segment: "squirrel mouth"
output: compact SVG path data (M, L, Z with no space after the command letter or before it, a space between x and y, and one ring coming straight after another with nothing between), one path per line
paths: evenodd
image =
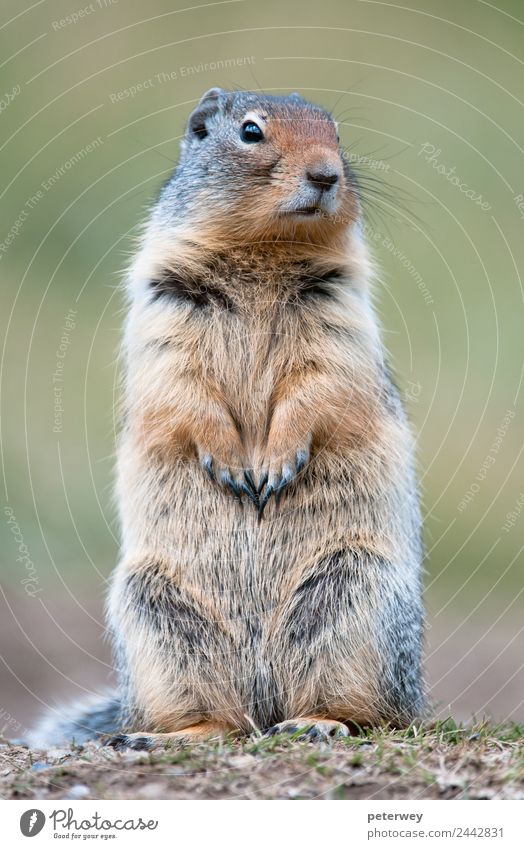
M309 206L301 207L291 210L287 211L286 215L297 216L304 216L309 217L321 214L321 208L317 205L311 205Z

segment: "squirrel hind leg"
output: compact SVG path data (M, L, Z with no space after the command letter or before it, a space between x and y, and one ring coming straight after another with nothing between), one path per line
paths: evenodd
M205 721L179 730L175 732L161 733L148 733L140 732L114 735L104 744L117 750L132 749L149 751L153 749L174 745L190 745L201 742L223 739L227 735L236 733L238 729L224 723L209 721Z
M285 720L271 727L264 736L269 737L279 734L283 734L296 735L296 739L300 740L317 741L325 741L339 739L350 735L350 731L347 725L339 721L316 716L304 716L294 719Z

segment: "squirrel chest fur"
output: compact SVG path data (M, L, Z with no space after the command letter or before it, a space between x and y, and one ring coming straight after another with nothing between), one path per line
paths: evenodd
M422 621L420 519L410 436L399 395L390 378L369 293L370 266L359 228L360 207L357 184L339 149L336 127L329 114L294 95L283 97L211 89L190 116L180 163L153 211L128 277L129 313L125 336L124 424L119 446L118 487L123 543L110 594L109 617L121 677L120 690L95 732L118 731L112 745L148 748L168 740L197 739L233 731L274 733L303 727L312 737L345 734L349 723L407 723L420 714L423 704L420 665ZM87 713L83 724L94 731Z

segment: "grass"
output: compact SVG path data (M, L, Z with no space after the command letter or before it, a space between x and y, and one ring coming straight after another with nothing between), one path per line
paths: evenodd
M287 735L264 738L256 736L241 740L234 739L188 747L173 747L149 753L128 751L119 752L92 744L64 749L32 750L4 741L0 743L0 794L6 799L138 799L142 798L253 799L524 799L524 727L516 724L495 725L487 721L461 726L449 719L402 730L375 729L332 743L308 743Z

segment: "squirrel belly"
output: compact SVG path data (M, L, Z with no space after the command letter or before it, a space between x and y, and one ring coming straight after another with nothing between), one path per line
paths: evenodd
M213 89L206 93L190 117L179 166L159 197L127 279L129 310L125 334L124 422L119 444L117 492L122 526L122 557L113 577L107 613L120 674L120 729L112 745L150 748L170 740L198 739L226 733L311 726L319 736L343 733L349 724L406 724L422 714L424 703L420 666L423 623L421 592L421 523L410 430L387 364L369 292L372 269L361 235L358 185L340 150L335 124L329 114L296 95L281 97Z

